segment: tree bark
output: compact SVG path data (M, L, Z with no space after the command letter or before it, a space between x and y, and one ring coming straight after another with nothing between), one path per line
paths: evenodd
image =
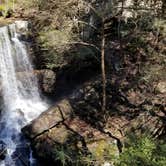
M166 1L164 0L162 0L162 16L165 17L166 11Z
M101 62L102 78L102 111L105 115L106 111L106 78L105 63L105 42L104 27L104 19L102 19L102 35L101 50Z

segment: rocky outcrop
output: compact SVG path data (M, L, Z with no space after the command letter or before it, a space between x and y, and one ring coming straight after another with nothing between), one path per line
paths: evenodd
M49 129L53 128L55 126L70 116L71 116L72 109L70 103L66 100L62 100L61 102L54 106L53 106L47 110L47 111L43 113L29 125L25 127L22 129L23 133L24 133L31 139L32 139L43 133ZM63 117L62 115L63 113Z
M54 90L55 90L56 78L56 73L51 70L45 69L41 70L35 70L34 69L33 74L35 74L38 80L38 83L41 91L44 93L48 94L55 93ZM25 72L27 73L23 72L17 72L16 75L18 79L22 81L26 81L26 77L30 76L33 73L28 72L30 73ZM1 84L0 86L0 91L1 89Z
M37 75L39 84L40 87L43 92L48 94L52 93L56 93L54 92L55 88L56 78L56 73L51 70L45 69L41 70L36 70L35 73Z
M104 157L104 152L110 149L111 153L118 154L122 149L122 143L125 138L127 133L137 134L141 135L148 132L155 137L163 137L166 133L165 112L165 105L164 94L159 94L154 96L150 93L143 94L138 91L131 90L126 93L119 91L114 84L114 82L109 81L107 84L107 107L109 116L105 124L103 114L100 110L101 106L100 103L101 97L101 81L98 79L85 83L82 87L78 89L67 99L60 101L47 111L41 115L30 124L22 129L23 133L31 140L33 149L38 157L51 162L57 162L58 154L63 152L73 161L77 161L79 154L84 155L91 154L98 158Z
M113 136L112 139L109 134L104 133L104 131L94 128L81 119L77 116L73 116L73 109L68 100L61 100L58 104L51 108L49 110L42 114L30 124L22 129L22 132L31 140L33 148L35 152L38 157L53 162L57 162L58 154L59 150L61 152L62 149L66 149L64 153L69 156L70 160L77 162L80 153L83 155L92 154L99 158L103 155L105 149L109 146L113 153L119 153L117 146L114 142L116 140Z

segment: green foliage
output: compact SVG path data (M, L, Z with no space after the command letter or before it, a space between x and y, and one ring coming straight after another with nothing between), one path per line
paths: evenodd
M130 135L129 135L127 140L125 142L124 149L123 147L123 151L120 155L118 154L116 145L112 144L108 144L102 141L98 143L95 151L88 155L85 155L79 152L77 152L74 154L71 153L70 148L66 148L62 147L58 149L55 150L56 160L60 161L63 166L71 165L80 166L90 166L101 165L107 162L114 165L115 166L165 166L166 164L166 143L160 140L154 140L151 136L147 135L142 136Z
M159 141L155 140L149 136L141 136L141 137L133 135L130 135L126 141L125 146L122 153L119 155L113 150L113 146L107 144L104 149L104 151L101 151L101 146L102 148L103 144L99 144L98 146L98 150L96 151L96 155L95 157L93 152L93 156L85 157L81 159L92 165L101 165L105 162L109 162L115 166L165 166L166 164L166 143L162 141Z
M85 157L85 156L82 152L77 149L77 151L75 148L75 151L72 147L68 146L69 147L65 146L62 145L58 147L56 145L55 154L54 152L55 156L55 161L60 162L60 165L65 166L71 165L72 166L90 166L93 160L91 156L92 155L89 155Z
M136 166L165 166L166 164L166 143L153 140L152 138L148 136L144 136L140 138L138 137L132 137L134 136L130 137L126 144L123 152L117 160L116 162L116 166L131 166L129 165Z
M74 35L72 35L71 31L66 29L65 31L59 30L49 30L45 32L40 32L39 34L39 38L41 43L44 48L52 48L59 52L64 52L62 51L66 50L70 48L69 46L71 46L66 44L70 44L71 41L72 43L72 39Z
M72 45L71 44L74 39L74 36L70 30L66 28L65 30L53 30L41 31L39 34L38 39L38 43L40 43L41 47L42 50L44 54L43 55L45 59L47 68L51 68L61 67L66 64L65 53L69 51Z
M4 3L0 3L0 13L1 13L3 17L7 17L10 12L14 10L14 7L15 1L11 0L9 0L8 3L2 2Z
M62 166L66 166L67 164L72 162L72 159L68 153L68 151L66 148L65 150L63 146L59 147L61 148L55 150L56 160L59 161L60 161Z
M77 25L79 24L74 22L73 19L78 17L78 8L81 15L81 6L79 2L79 5L77 0L70 0L72 1L64 0L63 1L59 0L54 1L50 0L46 1L47 0L38 0L22 1L20 0L20 8L24 8L27 13L31 14L31 10L27 9L29 8L36 12L34 19L32 21L34 25L32 26L34 27L36 32L37 32L36 36L37 42L41 49L42 57L44 57L45 62L45 66L48 68L56 68L61 67L66 64L66 54L69 52L70 48L74 45L71 43L79 41L79 35L73 31L77 31Z
M164 35L166 35L166 20L164 19L157 19L157 17L154 21L154 22L153 26L161 33Z

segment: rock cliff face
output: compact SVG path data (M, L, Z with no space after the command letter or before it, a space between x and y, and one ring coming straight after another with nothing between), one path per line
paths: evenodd
M63 149L68 156L74 161L77 161L80 153L85 156L89 154L98 158L102 158L103 152L109 147L111 155L118 154L122 149L123 142L127 133L144 134L147 130L152 135L156 137L163 137L166 131L165 122L165 107L164 94L159 93L151 98L147 98L153 103L144 102L144 96L137 92L129 92L132 94L123 94L116 89L112 83L108 83L109 92L107 96L109 100L108 107L110 116L106 124L104 123L104 119L100 109L101 84L99 80L95 80L85 83L82 87L77 89L70 97L59 101L52 107L49 110L42 114L36 119L22 129L23 133L31 140L32 146L37 156L47 161L52 161L57 162L58 152ZM149 93L147 96L151 96Z
M100 151L108 146L112 147L112 153L119 153L113 138L97 129L94 128L84 121L77 116L73 116L73 110L69 100L63 100L58 102L55 106L51 108L46 112L42 114L29 125L24 127L22 130L25 135L31 140L33 148L35 151L37 156L44 159L48 161L57 162L57 156L58 150L64 148L68 154L72 161L77 162L80 152L82 155L93 154L99 155Z
M37 70L33 72L37 75L38 79L38 81L41 91L46 94L51 94L55 93L56 79L56 73L51 70L45 69L41 70Z

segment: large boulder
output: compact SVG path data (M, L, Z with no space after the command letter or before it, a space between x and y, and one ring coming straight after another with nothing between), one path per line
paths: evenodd
M47 110L47 111L43 113L36 119L32 121L32 123L26 126L22 129L23 133L29 138L32 139L36 137L49 129L50 129L58 124L70 116L71 116L72 110L72 109L68 100L62 100L61 102L54 106L53 106ZM63 117L62 115L63 113Z
M85 155L92 154L98 158L101 158L101 156L104 156L105 149L109 149L107 148L110 147L110 151L114 154L119 152L114 139L109 136L96 128L94 128L84 121L78 117L73 115L73 111L69 101L65 100L61 100L58 104L51 108L36 119L30 124L26 126L21 131L31 140L32 146L37 157L56 163L57 162L58 154L65 150L63 153L70 158L70 161L76 162L80 153Z

